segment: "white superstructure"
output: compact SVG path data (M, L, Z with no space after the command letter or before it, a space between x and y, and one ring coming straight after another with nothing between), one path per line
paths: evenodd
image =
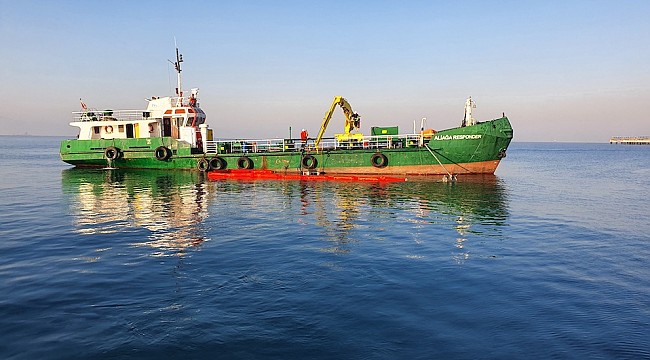
M90 109L82 102L81 104L83 111L73 113L73 120L70 125L79 128L78 140L147 138L156 137L170 137L188 142L194 148L204 149L204 140L209 137L208 127L205 123L206 116L198 101L198 88L191 89L189 96L184 96L181 86L181 67L182 57L176 48L177 60L174 64L178 77L178 85L175 96L155 97L147 99L148 103L146 110L104 110Z

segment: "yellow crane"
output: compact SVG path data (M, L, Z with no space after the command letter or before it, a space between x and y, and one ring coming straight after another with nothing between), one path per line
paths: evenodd
M333 101L323 120L322 124L314 145L317 150L318 146L324 134L330 120L337 105L341 107L344 113L346 119L343 134L335 134L337 141L360 140L363 138L363 134L351 134L352 130L360 128L360 117L357 113L353 112L352 107L346 99L340 96L335 96Z

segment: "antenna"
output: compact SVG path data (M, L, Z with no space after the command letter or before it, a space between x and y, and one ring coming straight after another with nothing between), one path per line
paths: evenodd
M177 73L177 82L176 95L180 97L182 97L183 96L181 76L181 64L183 61L182 54L179 53L179 50L177 44L175 36L174 38L176 53L176 62L172 62L172 61L168 59L169 62L173 64Z

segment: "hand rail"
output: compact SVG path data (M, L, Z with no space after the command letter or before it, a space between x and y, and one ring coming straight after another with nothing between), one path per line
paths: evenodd
M304 143L299 139L223 139L210 141L206 141L206 148L208 153L264 153L300 151L323 151L344 149L348 150L353 149L385 149L409 147L419 147L422 143L422 135L418 134L406 134L404 135L394 135L364 136L360 140L340 141L334 138L325 138L316 146L314 139L309 139Z

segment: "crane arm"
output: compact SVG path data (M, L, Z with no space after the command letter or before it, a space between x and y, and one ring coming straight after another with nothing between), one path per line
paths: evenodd
M335 96L333 101L329 109L326 113L317 137L315 141L315 146L318 150L318 146L323 136L335 109L338 104L342 109L346 118L344 130L346 135L349 135L351 131L360 127L360 116L356 113L354 113L351 106L346 99L340 96Z

